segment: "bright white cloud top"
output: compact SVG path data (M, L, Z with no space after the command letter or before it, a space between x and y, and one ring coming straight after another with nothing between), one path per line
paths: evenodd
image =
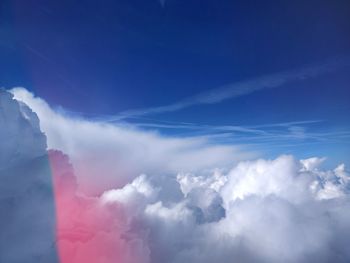
M154 133L71 117L54 110L43 100L23 89L12 89L14 97L27 105L39 116L41 130L46 134L48 147L60 150L68 155L73 166L68 165L68 158L57 152L52 152L54 177L58 179L63 192L58 207L58 218L59 228L64 228L69 234L58 240L61 249L69 251L70 262L82 262L88 258L92 262L113 263L170 263L191 262L195 263L270 262L350 262L350 204L349 200L350 176L344 165L340 164L332 170L322 169L323 158L316 157L304 160L297 160L292 156L283 155L274 160L252 160L255 155L238 147L211 145L203 138L170 138ZM0 141L2 153L7 153L16 146L20 149L27 144L17 144L23 139L21 126L14 125L19 116L24 121L29 112L33 121L26 134L38 134L38 124L34 113L24 106L26 110L21 112L19 104L6 92L1 92L0 132L4 140ZM1 161L0 174L4 185L15 195L22 184L21 173L2 173L7 161ZM85 223L79 226L79 243L72 236L78 232L71 221ZM9 207L8 199L1 198L0 209L5 212ZM34 148L44 142L40 140L29 140ZM7 229L9 222L1 219L0 229ZM25 262L33 262L34 254L27 253ZM17 206L26 214L29 206ZM23 222L15 221L19 225L10 225L19 228ZM34 176L28 169L25 175ZM15 244L12 255L16 255ZM5 241L1 240L1 249Z

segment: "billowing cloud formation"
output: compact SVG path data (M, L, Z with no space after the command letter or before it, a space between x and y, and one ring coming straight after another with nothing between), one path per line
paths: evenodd
M316 159L298 161L290 156L282 156L274 160L259 160L251 162L243 162L234 167L229 173L223 174L216 170L213 175L179 174L173 187L181 189L182 194L179 198L165 202L158 192L162 185L161 180L155 181L152 193L148 182L143 176L122 190L106 192L102 197L103 202L125 202L136 205L128 200L145 195L142 202L136 202L140 212L134 220L142 220L144 228L149 232L148 245L150 249L150 262L261 262L347 262L350 257L347 247L350 243L350 218L348 193L349 185L349 175L342 164L332 171L324 171L314 164L310 170L310 162L317 163Z
M77 230L72 226L71 231L72 238L66 237L66 245L70 244L71 254L78 255L85 260L92 256L96 258L103 257L104 261L87 261L91 262L122 262L155 263L202 262L206 263L219 262L348 262L350 255L347 248L350 241L350 205L348 196L349 182L349 175L342 164L333 170L321 170L316 164L320 164L320 159L315 158L298 161L290 156L282 156L274 160L260 160L240 163L227 173L216 171L211 174L178 174L176 179L167 176L163 178L141 175L122 188L106 191L102 196L92 199L81 199L74 211L80 215L74 220L84 225ZM169 184L172 191L180 194L170 197L161 192L163 188L169 188ZM100 219L100 224L83 224L86 220L89 222ZM75 242L79 235L86 236L83 242ZM90 205L83 213L79 213L85 206L84 201ZM62 217L69 221L74 213ZM65 205L61 208L66 211L69 206ZM75 260L62 262L80 262ZM91 237L86 238L89 232ZM87 220L86 216L92 217Z
M70 117L52 110L44 100L35 97L25 89L18 88L11 90L17 100L24 102L40 117L41 128L46 135L49 148L60 150L69 155L74 165L80 188L84 191L95 194L112 187L122 186L141 173L172 173L182 171L194 171L200 169L228 166L235 162L249 158L253 155L236 147L230 146L209 145L205 138L175 138L163 137L156 133L146 132L130 128L100 122L96 122ZM98 175L99 181L95 180Z
M322 169L323 157L298 160L291 156L283 155L274 160L235 161L228 170L229 160L235 159L232 148L210 147L200 139L173 139L129 129L65 117L51 110L44 101L34 98L24 90L16 90L15 94L37 111L50 146L65 150L71 159L73 166L69 164L68 156L56 151L50 151L50 160L54 178L57 209L57 244L61 262L66 263L82 262L163 263L197 262L206 263L221 262L225 263L242 262L350 262L350 204L349 200L350 176L343 163L333 170ZM82 182L91 186L97 185L99 194L91 197L88 191L82 193L78 185ZM117 183L105 184L107 178L119 180L121 176L124 184L119 188ZM127 167L132 164L138 166L131 174ZM138 171L141 175L135 176Z

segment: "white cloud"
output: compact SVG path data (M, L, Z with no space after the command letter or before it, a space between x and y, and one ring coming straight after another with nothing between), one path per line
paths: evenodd
M217 171L212 175L206 173L192 174L179 174L177 178L179 185L173 183L173 188L180 188L183 193L182 197L172 202L164 202L160 196L151 199L146 198L148 205L142 204L143 209L139 210L134 219L142 221L143 230L149 233L147 244L150 249L150 262L157 263L199 262L203 263L220 262L273 262L347 262L350 257L347 247L350 243L350 214L349 210L350 204L347 192L349 188L349 176L342 164L334 170L323 170L315 164L320 164L322 160L315 158L299 161L290 156L281 156L274 160L259 160L240 163L227 173ZM142 180L142 185L148 185L147 189L162 188L163 182L155 181L153 186L143 180L147 178L143 176L132 183ZM313 162L313 170L305 170L304 164ZM319 184L317 188L312 187L315 183ZM123 191L130 187L126 186Z
M39 116L41 129L46 135L49 148L61 150L69 155L74 165L80 188L84 191L91 193L99 193L107 188L122 186L141 173L171 173L191 171L202 169L228 166L238 161L252 157L257 154L250 153L233 146L209 145L207 139L201 137L193 138L179 138L165 137L153 132L147 132L131 128L100 122L96 122L68 116L55 111L43 100L34 96L33 94L22 88L16 88L11 90L17 100L25 102Z
M314 157L310 158L303 160L300 161L303 166L303 170L307 171L311 171L316 169L327 159L325 158L321 158Z

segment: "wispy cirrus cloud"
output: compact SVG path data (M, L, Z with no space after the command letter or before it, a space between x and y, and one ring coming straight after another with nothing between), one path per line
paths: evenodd
M197 105L214 104L219 103L229 99L233 99L242 96L248 95L255 92L268 89L278 88L282 87L288 83L296 82L314 78L323 74L334 71L338 69L349 65L350 61L348 57L334 58L320 64L305 66L301 68L258 77L253 79L229 84L224 86L206 91L183 99L167 105L155 107L136 109L127 110L113 116L109 116L99 117L98 119L111 122L129 118L178 111Z
M347 139L350 135L349 131L345 129L331 128L324 128L328 125L326 120L307 120L264 124L243 126L241 125L213 125L182 122L162 121L146 118L141 118L143 122L134 122L131 124L124 124L138 127L143 129L160 130L164 131L169 130L176 130L177 134L181 134L185 136L200 136L208 138L216 142L231 143L238 144L242 143L247 144L260 144L271 148L273 146L293 145L321 143L347 143ZM319 130L320 125L323 129Z

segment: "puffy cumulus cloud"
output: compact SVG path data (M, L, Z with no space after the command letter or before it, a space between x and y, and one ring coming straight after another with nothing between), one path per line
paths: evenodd
M100 197L88 197L78 192L77 184L73 169L67 156L57 151L50 151L49 155L54 181L57 211L57 243L60 259L62 263L91 262L158 263L163 262L205 262L348 262L350 255L347 249L350 241L350 205L347 193L349 186L349 175L344 166L340 165L334 170L322 170L315 166L311 169L305 167L304 163L311 160L298 161L289 156L282 156L274 160L260 160L240 163L227 173L217 170L211 173L197 174L178 174L175 182L171 176L156 181L152 176L141 175L120 189L107 190ZM164 180L169 180L172 188L179 190L181 194L169 202L161 192L161 188L165 185ZM329 183L339 194L324 195Z
M226 173L221 170L214 170L212 174L205 172L178 174L175 178L167 176L160 180L159 176L140 175L122 188L109 190L97 197L88 197L78 192L74 171L67 157L58 151L50 151L49 155L54 178L58 219L58 238L57 242L61 263L89 262L162 263L199 262L203 263L223 262L349 262L350 256L347 248L350 243L350 228L349 175L344 165L340 165L333 170L320 170L321 159L314 158L299 161L290 156L281 156L274 160L261 160L241 162ZM173 190L182 193L169 201L161 190L166 185L171 185ZM311 162L315 165L304 165Z
M182 171L194 171L200 169L228 166L237 161L249 158L256 154L249 153L233 146L209 145L207 139L201 137L193 138L178 138L164 137L154 132L148 132L107 123L86 120L65 115L54 110L43 100L34 96L33 94L22 88L16 88L11 90L17 100L24 102L39 116L41 129L46 135L49 148L61 150L69 155L74 165L80 188L89 193L98 194L107 188L118 187L124 185L141 173L176 173ZM94 179L98 177L98 182Z
M347 248L350 243L350 206L348 192L350 186L348 173L343 164L332 170L322 170L319 166L323 160L316 158L298 161L291 156L281 156L274 160L260 160L238 163L228 174L217 170L211 174L178 174L177 179L173 186L182 192L181 196L171 201L164 201L158 190L165 182L142 176L122 189L108 191L102 196L109 204L121 202L125 205L131 204L138 211L129 222L136 220L143 233L147 232L147 246L150 252L149 259L152 263L169 262L202 262L206 263L219 262L349 262L350 256Z

